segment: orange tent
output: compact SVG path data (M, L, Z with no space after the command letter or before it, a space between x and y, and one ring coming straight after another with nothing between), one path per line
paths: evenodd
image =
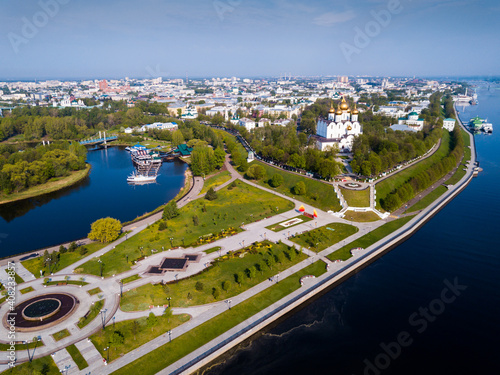
M302 204L299 208L300 213L301 212L305 212L305 208Z
M318 216L316 211L314 208L313 212L313 216L317 218Z

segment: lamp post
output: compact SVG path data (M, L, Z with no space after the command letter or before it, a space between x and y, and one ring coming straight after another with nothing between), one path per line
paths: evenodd
M67 374L69 369L71 368L71 365L67 365L63 368L65 369L60 370L61 373L63 373Z
M108 352L107 353L107 362L109 362L109 346L105 348L104 347L104 351Z
M123 282L121 279L119 283L120 285L120 297L124 296L123 295Z
M279 283L279 274L276 275L276 279L277 281L275 282Z
M169 307L171 307L171 302L170 302L172 298L171 297L167 297Z
M115 318L117 317L113 316L113 329L115 329Z
M172 340L172 336L171 338L172 331L170 330L168 331L169 337L169 342L173 341Z
M171 247L172 249L173 247L173 237L170 237Z
M103 330L105 329L105 325L106 315L107 309L103 309L105 310L100 310L101 318L103 329Z
M51 259L52 261L51 257L50 257L46 259L46 263L48 263L49 275L51 272L51 268L50 270L51 264Z
M228 309L231 309L231 304L232 300L229 299L225 301L228 306Z
M182 239L183 247L185 247L184 238L184 236Z

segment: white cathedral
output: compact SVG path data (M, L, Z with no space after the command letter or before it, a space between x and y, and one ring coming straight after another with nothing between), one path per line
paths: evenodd
M350 152L353 146L354 138L362 133L362 128L358 120L359 111L355 108L351 111L343 96L342 98L341 105L336 111L333 107L333 102L329 112L327 119L319 118L317 122L317 146L320 150L324 151L327 147L337 145L340 152L345 151Z

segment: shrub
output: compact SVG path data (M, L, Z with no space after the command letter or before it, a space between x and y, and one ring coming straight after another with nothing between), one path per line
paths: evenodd
M202 291L204 288L204 284L202 282L198 281L197 281L195 285L195 289L198 291Z
M302 195L306 194L307 191L305 183L303 181L299 181L292 189L294 194L298 195Z
M112 218L108 217L95 221L91 226L91 231L88 235L88 238L94 240L104 243L105 242L111 242L118 238L122 228L122 224L119 220Z
M214 299L218 299L219 295L220 297L220 292L218 288L214 287L212 290L212 294L214 298Z
M158 230L161 231L162 231L168 228L168 226L167 221L163 220L162 219L159 223Z
M205 200L206 199L210 201L217 199L217 194L213 188L212 186L207 192L205 196Z
M279 187L284 181L283 177L279 174L275 174L269 181L269 185L273 187Z
M59 252L62 254L66 253L68 250L67 248L62 245L61 245L59 249Z

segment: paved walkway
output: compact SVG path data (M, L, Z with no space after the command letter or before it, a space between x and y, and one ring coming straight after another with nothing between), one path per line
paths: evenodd
M56 365L60 369L65 369L64 373L65 375L78 374L79 370L76 364L69 353L68 353L66 349L62 349L52 354L52 357Z

